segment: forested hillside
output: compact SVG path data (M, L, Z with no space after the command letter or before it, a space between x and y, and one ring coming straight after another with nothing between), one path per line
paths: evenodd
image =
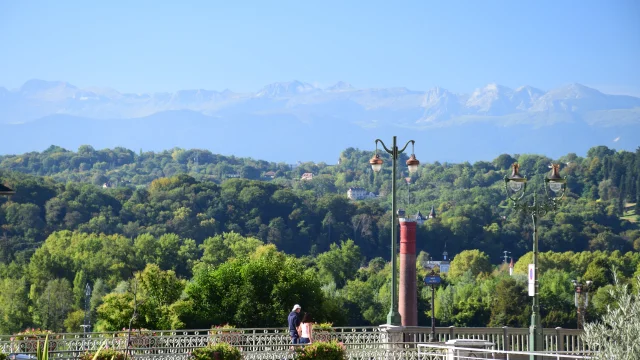
M83 286L89 282L94 290L91 299L92 316L101 330L122 328L131 318L134 291L143 305L136 325L149 328L203 327L228 322L238 326L279 326L292 302L300 302L320 318L340 324L376 324L383 321L388 308L388 264L390 249L390 159L386 156L382 173L374 174L367 163L373 152L347 149L340 156L339 165L305 163L295 166L211 154L207 151L176 149L159 153L138 153L122 148L99 150L84 145L76 153L53 146L44 152L0 157L0 181L17 190L10 199L0 198L0 286L0 333L14 332L31 325L78 331L83 318ZM439 258L444 249L456 257L450 275L436 298L436 313L442 324L477 326L507 324L514 326L525 324L528 310L524 279L493 269L505 249L526 265L531 244L531 220L507 207L502 180L515 160L521 164L521 173L531 178L530 194L541 185L552 159L537 155L503 155L491 161L459 164L426 163L398 188L399 205L412 214L435 207L438 216L419 227L417 237L420 260ZM623 281L639 270L640 231L637 220L640 189L640 154L595 147L584 158L569 154L553 161L562 163L561 175L568 175L569 192L557 212L544 217L540 232L541 249L549 252L542 284L549 284L545 321L547 326L569 326L576 321L572 306L571 277L590 277L601 290L613 281L610 266L615 263ZM360 202L346 199L348 187L362 187L381 196ZM498 294L523 294L515 304L500 303ZM594 317L610 299L598 290L600 300L594 300ZM429 305L426 293L420 294L421 322ZM312 181L300 180L302 173L314 173ZM271 303L259 303L266 294Z
M229 231L261 239L288 253L300 255L326 251L331 243L351 238L361 247L365 258L389 255L390 162L387 157L382 173L374 175L367 162L373 153L349 149L340 154L340 165L304 163L292 170L289 165L215 155L203 150L180 150L139 154L120 148L96 151L84 145L77 153L53 147L44 152L0 157L0 177L19 192L10 201L1 200L0 222L3 228L0 258L6 262L25 252L26 259L53 230L75 230L90 233L121 234L131 238L147 233L157 236L172 233L200 244L206 237ZM505 155L488 162L453 164L423 164L408 185L402 181L398 191L399 205L413 215L419 210L425 215L433 205L439 217L419 229L419 246L432 254L442 253L445 242L449 252L455 253L465 249L476 248L489 254L495 263L505 249L519 257L530 248L530 223L507 207L502 180L514 161L521 163L521 172L534 180L530 190L538 190L552 160L541 155ZM567 251L598 250L632 250L638 235L634 216L622 220L624 205L636 203L640 187L640 153L618 152L601 146L590 150L585 159L570 154L558 160L562 165L562 174L569 177L569 193L557 213L546 217L541 234L541 250ZM380 199L352 202L346 198L347 188L357 186L380 195ZM310 181L301 181L300 176L308 171L316 176ZM275 179L263 177L267 171L275 171ZM228 179L229 175L242 177Z

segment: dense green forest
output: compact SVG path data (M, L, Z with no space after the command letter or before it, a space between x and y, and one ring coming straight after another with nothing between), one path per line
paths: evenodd
M150 328L206 327L227 322L239 326L281 326L291 303L298 302L321 319L340 325L380 324L388 311L390 238L390 159L386 157L383 172L374 175L367 162L374 153L349 148L342 153L338 165L306 163L291 165L211 154L207 151L175 149L158 153L129 151L121 148L98 150L86 145L74 152L53 146L43 152L0 157L0 181L17 190L10 199L0 198L0 333L11 333L32 325L57 330L79 331L84 315L84 285L89 282L94 289L89 304L96 330L116 330L128 325L135 304L139 314L135 326ZM521 163L521 172L531 179L529 195L540 189L551 159L541 155L502 155L490 162L424 164L399 187L399 205L412 214L435 207L438 216L418 228L419 274L425 274L421 264L431 256L438 259L445 248L455 259L436 300L436 315L443 326L526 325L529 309L524 275L510 277L499 264L503 249L518 259L516 274L524 274L531 246L531 220L507 207L502 181L513 161ZM571 279L582 277L597 281L590 316L597 317L609 301L605 291L616 275L625 282L640 271L640 230L637 219L640 190L640 148L635 153L595 147L583 158L571 153L557 160L568 177L569 192L556 213L549 214L541 223L540 244L544 254L542 284L544 325L569 327L575 324ZM348 187L362 187L381 196L375 199L352 201L345 196ZM425 324L429 307L427 289L420 289L421 323ZM311 181L300 180L303 173L315 174ZM518 301L505 302L508 293Z

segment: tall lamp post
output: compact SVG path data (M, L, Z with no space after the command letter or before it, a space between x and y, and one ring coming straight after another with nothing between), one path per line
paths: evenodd
M83 332L86 333L90 327L90 318L89 307L91 292L91 288L88 282L85 287L85 311L84 322L82 326L83 328Z
M592 281L585 281L584 284L576 280L571 280L575 290L575 304L577 311L577 329L582 329L584 326L586 312L589 302L589 291L592 285Z
M390 310L387 316L387 325L401 325L401 317L398 311L397 284L397 272L396 255L397 251L396 238L397 225L396 208L396 190L397 168L397 161L399 157L406 149L410 143L412 146L412 153L410 157L406 162L409 172L412 173L417 170L419 163L414 154L414 140L408 141L402 149L399 149L396 143L396 136L393 136L391 149L387 148L383 141L379 139L375 139L376 149L376 153L369 162L374 172L379 172L382 168L383 161L378 154L378 143L380 143L385 151L392 156L392 208L391 231L391 258L392 266L391 303Z
M543 329L541 323L538 291L539 293L538 268L538 239L537 226L540 218L550 211L554 211L557 207L557 202L564 197L566 190L566 177L562 178L559 174L559 164L552 164L552 169L550 174L545 180L545 196L542 202L538 201L536 191L534 191L532 205L521 201L525 195L527 184L527 177L522 177L519 173L519 165L515 162L512 166L512 173L510 177L505 176L504 180L506 193L508 198L512 203L514 209L532 217L533 223L533 269L530 269L529 277L533 284L533 293L530 292L530 296L533 296L533 300L530 331L529 332L529 351L543 351ZM535 355L531 355L529 359L534 360L539 357Z

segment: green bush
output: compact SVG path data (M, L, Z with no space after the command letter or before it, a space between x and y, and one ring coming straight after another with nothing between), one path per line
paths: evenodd
M225 342L221 342L216 344L201 348L195 349L192 354L191 357L196 360L242 360L242 355L239 349L236 348ZM213 354L219 353L218 358Z
M125 353L111 349L101 349L96 356L96 353L90 352L85 353L80 356L80 360L125 360Z
M612 272L614 276L615 286L609 290L609 294L616 302L608 306L600 321L593 322L585 324L582 339L594 353L592 359L597 360L618 359L623 360L640 359L640 346L638 340L640 336L640 276L636 277L637 290L633 292L629 291L629 286L620 282L615 274L617 269L613 267Z
M330 342L315 342L307 346L296 348L296 353L295 360L347 360L346 347L340 342L332 341Z
M7 360L8 358L8 356L6 354L0 353L0 360Z

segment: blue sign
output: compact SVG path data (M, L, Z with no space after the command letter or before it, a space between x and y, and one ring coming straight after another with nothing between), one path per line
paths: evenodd
M424 283L427 285L436 285L441 283L441 277L436 275L429 275L424 278Z

